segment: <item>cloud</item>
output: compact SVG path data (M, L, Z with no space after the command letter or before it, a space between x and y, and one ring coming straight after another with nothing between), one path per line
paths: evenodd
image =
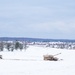
M55 21L51 22L45 22L37 24L31 25L30 28L33 29L31 28L35 29L32 31L45 32L58 32L56 31L63 33L64 34L73 32L75 28L75 22L73 21L69 22L61 21Z
M1 36L5 35L12 36L30 36L39 37L37 36L42 37L57 37L59 38L60 36L64 38L67 37L71 36L75 37L74 35L75 27L75 12L74 7L75 7L74 3L75 1L71 0L62 0L64 1L56 0L37 0L39 1L31 0L32 1L28 0L27 1L25 0L21 0L23 1L17 0L4 0L0 1L0 34Z

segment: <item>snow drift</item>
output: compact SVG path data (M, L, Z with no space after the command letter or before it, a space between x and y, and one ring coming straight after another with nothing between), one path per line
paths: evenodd
M49 48L43 47L45 48L41 47L30 46L25 52L25 50L21 51L17 51L15 50L14 52L10 52L4 51L6 52L0 52L0 55L4 56L3 57L3 59L0 59L0 75L75 75L75 61L74 56L75 58L75 52L74 50L58 49ZM58 53L62 53L61 54L56 56L59 58L59 61L44 61L43 59L43 55L48 54L54 55Z

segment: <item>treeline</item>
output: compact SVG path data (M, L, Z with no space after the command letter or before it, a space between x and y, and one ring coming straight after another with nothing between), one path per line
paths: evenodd
M20 50L26 50L28 46L27 46L26 42L23 43L18 41L12 42L14 41L10 42L6 41L8 42L0 41L0 51L4 51L5 50L9 51Z
M57 42L55 43L48 43L46 47L56 48L61 49L75 49L75 43L73 43L67 42L69 43L63 42L59 42L61 43Z
M47 47L60 49L70 49L70 50L74 49L75 51L75 42L61 42L57 41L59 42L34 42L30 44L32 45L36 45L44 47L44 46Z

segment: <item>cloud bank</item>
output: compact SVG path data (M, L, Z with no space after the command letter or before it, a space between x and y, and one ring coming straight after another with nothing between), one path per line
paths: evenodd
M21 0L3 0L1 1L0 2L0 35L1 37L5 36L18 37L26 37L47 38L64 39L74 39L75 37L75 10L74 11L75 7L75 1L73 0L62 0L64 1L56 0L58 1L54 0L36 0L38 1L32 0L33 1L29 0L26 0L28 1L24 0L20 1Z

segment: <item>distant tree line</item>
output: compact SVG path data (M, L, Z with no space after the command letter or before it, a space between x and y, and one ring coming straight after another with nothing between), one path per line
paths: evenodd
M28 47L28 45L35 45L42 46L43 48L43 46L52 48L63 49L75 49L75 41L74 43L70 42L30 42L22 41L24 42L20 41L11 41L13 42L5 41L0 41L0 51L5 51L3 50L12 51L17 50L15 51L21 50L19 51L26 50Z
M21 50L26 50L28 46L26 45L28 44L17 41L10 43L12 42L6 42L0 41L0 51L4 51L6 49L8 51L20 50L23 51Z
M61 49L75 49L75 43L71 43L67 42L69 43L63 42L64 43L60 42L61 43L57 42L59 43L49 43L45 46L48 47Z
M75 49L75 42L61 42L57 41L59 42L34 42L30 44L33 45L38 45L42 47L47 47L60 49L71 49L69 50L74 49Z

